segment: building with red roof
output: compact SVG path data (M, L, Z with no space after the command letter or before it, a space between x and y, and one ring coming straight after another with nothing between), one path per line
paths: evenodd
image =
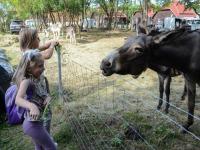
M169 6L164 8L164 9L161 10L156 12L153 16L153 20L154 24L158 22L158 21L162 21L165 19L163 18L170 17L174 17L186 19L189 18L187 19L195 18L199 18L199 17L195 12L194 10L190 9L186 9L186 7L182 4L178 1L180 0L174 0Z

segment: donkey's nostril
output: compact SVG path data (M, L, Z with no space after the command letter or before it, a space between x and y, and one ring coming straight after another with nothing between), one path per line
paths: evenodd
M106 61L105 64L106 67L109 68L111 67L111 63L108 61Z

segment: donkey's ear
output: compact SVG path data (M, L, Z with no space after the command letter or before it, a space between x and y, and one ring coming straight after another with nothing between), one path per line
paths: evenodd
M158 44L159 43L165 39L170 35L173 33L169 31L169 32L162 33L155 36L153 36L153 39L154 43Z
M146 28L142 25L139 25L138 28L138 34L143 33L143 34L147 34L148 32Z
M151 36L155 36L161 33L161 32L153 28L151 28L150 30L149 28L148 35Z

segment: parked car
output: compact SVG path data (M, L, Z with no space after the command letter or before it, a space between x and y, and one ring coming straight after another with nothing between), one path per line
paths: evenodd
M186 19L182 18L171 17L167 17L165 18L164 19L164 30L167 31L178 29L180 28L184 28L188 30L191 30L191 25L189 24L188 23Z
M174 17L168 17L164 18L164 28L169 30L173 30L181 27L182 19Z
M186 20L187 24L191 26L191 30L193 30L200 29L200 19L190 19Z
M27 19L29 20L25 20L25 23L26 27L34 29L36 28L36 20L32 19Z
M22 30L21 29L25 27L24 22L21 20L13 20L12 22L11 20L10 27L10 32L13 33L18 33Z
M91 18L84 18L86 19L82 20L83 26L83 30L86 30L91 28L95 28L96 26L96 20Z

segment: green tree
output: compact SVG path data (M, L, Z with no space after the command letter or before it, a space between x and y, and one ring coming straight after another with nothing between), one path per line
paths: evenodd
M180 0L180 2L182 2L186 7L187 8L192 8L200 17L200 1L198 0Z
M152 4L151 0L142 0L140 4L141 9L143 13L141 14L143 14L143 18L142 19L145 27L147 24L148 14L148 10L149 8L153 8L154 10L155 11L156 11L162 8L167 5L168 5L173 1L171 0L156 0L156 4Z
M0 11L0 30L1 32L5 32L6 30L6 21L7 13L4 9L3 6L1 6Z
M123 0L122 2L122 0L119 2L123 4L118 8L120 9L125 13L129 21L133 20L132 19L132 16L134 12L141 10L142 9L138 6L140 5L137 5L133 4L131 0ZM128 21L127 24L128 26Z
M95 0L96 3L99 4L100 7L102 8L106 15L108 20L107 26L107 30L108 28L109 30L113 27L111 25L113 20L113 16L114 14L117 1L118 0Z
M9 3L8 3L5 1L1 2L3 1L0 1L0 32L5 32L9 30L9 26L11 21L12 20L15 13L10 6Z

